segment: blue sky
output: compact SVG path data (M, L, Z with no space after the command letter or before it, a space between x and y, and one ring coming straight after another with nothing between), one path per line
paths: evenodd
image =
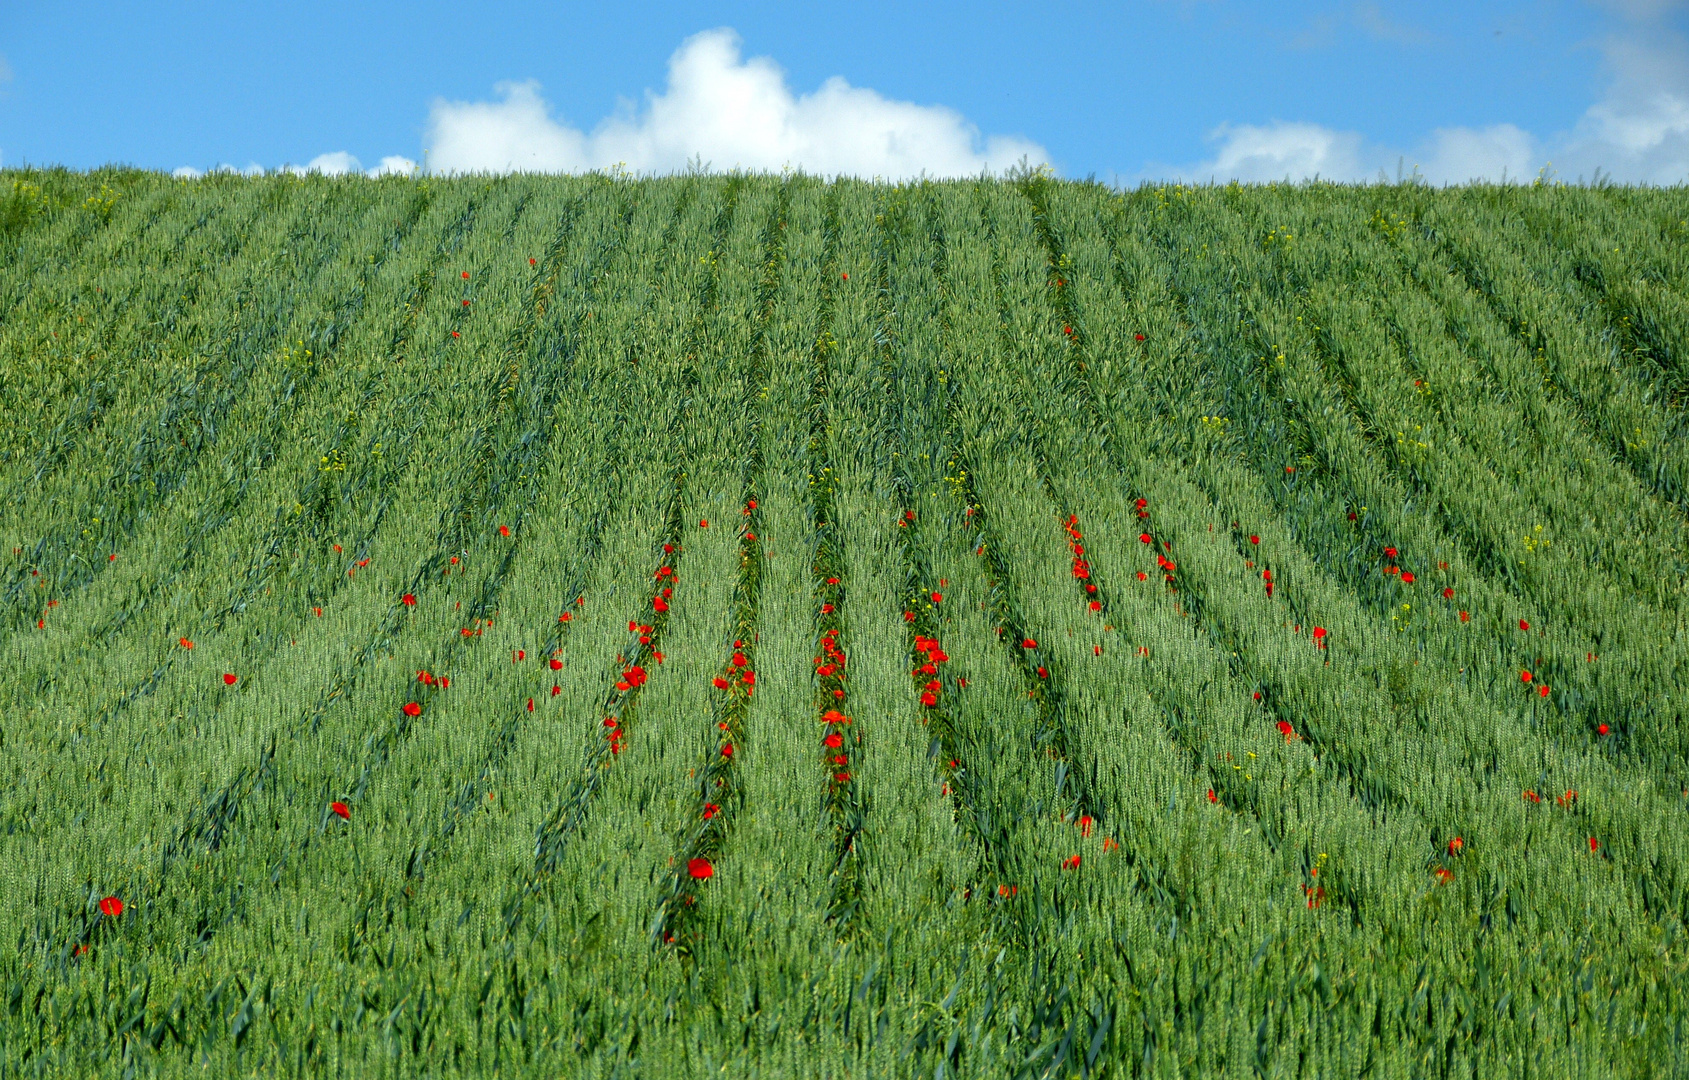
M128 163L158 169L308 165L329 171L422 163L441 170L520 168L574 170L623 162L636 171L668 171L695 153L719 169L736 164L892 175L997 169L1025 152L1066 174L1129 182L1148 177L1272 179L1283 175L1367 178L1405 158L1435 180L1531 175L1547 161L1567 180L1598 166L1621 179L1680 182L1689 172L1689 4L1672 0L1560 0L1433 3L1159 0L1114 4L574 4L359 3L23 4L0 16L0 165Z

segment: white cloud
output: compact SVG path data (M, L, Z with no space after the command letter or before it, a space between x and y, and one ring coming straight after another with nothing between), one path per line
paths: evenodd
M408 158L397 155L390 155L382 158L376 167L367 170L366 175L372 178L379 178L387 176L413 176L417 171L418 167L416 162Z
M731 30L714 30L690 37L670 58L668 87L663 94L647 93L643 110L628 109L602 122L590 135L552 118L535 82L499 84L502 102L434 102L429 122L429 168L439 172L576 172L622 165L641 173L679 170L696 158L716 169L778 170L790 166L814 173L904 178L919 175L954 176L1006 169L1023 157L1036 165L1049 157L1041 146L1018 137L992 136L981 141L978 130L952 109L888 100L871 89L852 87L841 77L830 78L813 94L793 95L782 70L768 57L740 61L739 39Z
M372 179L388 176L410 176L416 172L416 163L410 159L397 155L384 156L378 165L365 171L358 159L344 150L319 155L303 166L285 164L280 171L299 176L303 176L315 173L327 176L341 176L354 173L360 173Z
M1437 129L1409 151L1373 144L1361 134L1304 122L1219 126L1209 137L1217 146L1211 159L1186 166L1153 165L1140 174L1146 179L1270 181L1319 178L1344 182L1395 176L1399 161L1433 183L1532 179L1546 166L1559 178L1591 180L1598 170L1617 182L1669 185L1689 180L1689 43L1670 18L1689 5L1683 0L1596 0L1623 20L1616 32L1601 44L1608 75L1607 85L1571 130L1542 138L1511 124Z
M171 175L176 178L181 179L198 179L204 175L204 171L190 166L181 166L174 170Z
M1147 169L1145 177L1225 182L1261 182L1315 179L1349 182L1394 178L1399 170L1439 184L1483 180L1517 179L1534 176L1544 162L1535 138L1510 123L1480 129L1463 127L1437 129L1414 149L1403 151L1372 144L1357 132L1337 130L1316 124L1276 122L1266 125L1223 125L1209 135L1219 146L1213 158L1195 165Z

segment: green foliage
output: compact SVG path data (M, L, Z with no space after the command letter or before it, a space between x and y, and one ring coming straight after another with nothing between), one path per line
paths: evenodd
M1110 190L1023 165L1003 180L882 185L790 175L389 180L208 177L188 184L133 170L5 172L0 195L0 839L0 1076L675 1076L1683 1076L1689 865L1689 685L1686 197L1681 189L1283 185Z

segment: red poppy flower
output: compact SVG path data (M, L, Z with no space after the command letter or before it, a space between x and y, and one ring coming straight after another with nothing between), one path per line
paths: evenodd
M734 751L734 746L730 743L722 745L721 752L721 756L725 758L732 758Z
M1467 622L1470 620L1470 614L1463 610L1459 612L1460 621Z
M1280 733L1286 736L1287 738L1294 734L1293 727L1288 721L1282 720L1277 722L1276 726Z
M906 623L911 623L915 621L915 613L912 611L905 611L904 616Z
M1452 599L1455 590L1451 587L1445 587L1442 594L1445 599Z
M838 748L842 746L843 740L842 735L836 732L831 732L824 739L824 744L830 748Z
M1040 678L1048 678L1048 673L1046 668L1040 665L1037 669L1037 673Z
M1082 837L1087 838L1091 835L1094 823L1094 819L1088 815L1082 815L1079 819L1078 823L1081 831Z
M1062 869L1071 870L1079 868L1081 861L1081 855L1075 854L1062 861Z
M450 564L455 565L459 562L458 556L452 556L449 560Z
M931 601L935 604L941 603L943 599L942 593L936 592L931 593Z
M1022 641L1022 647L1026 649L1035 649L1037 646L1037 642L1033 639L1027 638Z
M345 820L349 820L350 816L350 811L348 805L342 802L336 801L331 803L330 809L333 814Z
M1100 601L1092 600L1089 604L1090 610L1094 612L1100 611L1102 605L1101 605Z
M1520 619L1518 624L1521 631L1528 631L1530 627L1528 622L1524 619Z
M707 519L701 519L699 523L699 528L708 528L708 523Z
M406 593L402 596L401 603L407 606L413 606L416 604L416 600L413 594Z
M121 899L114 896L108 896L101 900L99 907L104 915L114 918L120 916L125 907Z
M441 688L449 688L450 684L449 678L441 676L438 681Z
M460 337L459 332L455 330L451 331L451 335L454 339Z
M669 610L669 606L666 600L661 597L657 597L653 599L653 609L657 612L665 612Z
M1609 726L1605 723L1598 725L1598 734L1605 737L1609 731Z
M1599 847L1599 843L1597 839L1591 836L1588 841L1591 852L1597 851Z
M554 684L551 690L552 696L558 696L560 693L560 686Z
M193 648L193 642L185 637L179 638L179 645L183 648L189 649Z
M1321 640L1325 638L1328 632L1322 627L1317 626L1313 628L1312 635L1315 640Z
M1405 584L1412 584L1415 579L1414 575L1410 572L1406 573L1401 573L1400 580Z
M227 685L233 686L237 681L237 676L232 673L224 673L223 680L226 686Z
M1142 571L1138 571L1136 576L1139 581L1147 580L1147 573Z
M842 280L848 280L848 271L841 274Z
M470 278L470 274L467 270L462 272L462 278L466 280Z
M1448 843L1448 851L1451 856L1460 854L1463 849L1464 844L1461 837L1457 836Z
M415 702L409 702L404 705L403 710L406 715L413 717L418 716L421 711L421 707L419 703Z
M1532 681L1533 676L1531 672L1527 670L1521 672L1521 682L1528 683Z
M525 660L525 650L520 650L520 649L516 651L516 661Z
M559 617L559 622L568 622L572 621L572 614L569 612L564 612Z
M1139 538L1141 543L1150 544L1153 542L1153 538L1147 533L1142 533Z
M114 562L117 557L118 556L114 553L108 555L108 561Z
M719 813L720 808L717 804L705 803L703 816L705 820L710 820Z
M713 876L713 867L707 859L699 857L690 859L688 866L688 873L692 878L702 880Z
M1550 692L1550 687L1545 684L1539 686L1539 695L1543 697L1549 696Z
M840 579L836 577L830 577L826 579L826 583L830 585L836 585L840 583Z
M825 603L822 607L822 614L831 614L835 609L833 604L829 603Z
M929 690L922 693L920 699L923 706L930 707L936 706L938 700L936 694Z
M1259 545L1259 539L1258 535L1252 534L1249 538L1252 545Z

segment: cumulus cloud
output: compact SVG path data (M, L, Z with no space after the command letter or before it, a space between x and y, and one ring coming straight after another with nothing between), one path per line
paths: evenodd
M416 172L416 163L410 159L396 155L385 156L376 167L365 170L357 158L344 150L319 155L303 166L285 164L281 171L295 175L303 176L315 173L327 176L341 176L351 174L361 174L370 178L378 178L386 176L410 176Z
M1222 125L1209 134L1215 150L1209 159L1189 165L1151 165L1142 178L1255 182L1320 178L1342 182L1394 177L1399 166L1435 184L1530 179L1545 169L1563 178L1593 179L1597 172L1620 182L1670 185L1689 180L1689 43L1669 19L1687 6L1683 0L1599 0L1600 4L1620 17L1622 25L1601 44L1607 82L1600 94L1571 130L1541 137L1511 124L1436 129L1413 147L1391 147L1370 142L1363 134L1305 122Z
M812 94L794 95L783 72L769 57L741 60L738 35L723 28L690 37L670 58L668 88L661 94L648 92L642 109L627 108L587 133L554 119L535 82L504 83L495 88L503 99L495 102L434 102L428 127L429 168L441 172L577 172L620 165L637 172L673 172L698 159L716 169L779 170L788 166L823 175L841 174L901 179L919 175L954 176L1006 169L1024 157L1034 164L1047 161L1047 152L1034 142L1011 136L981 137L976 127L952 109L891 100L834 76Z

